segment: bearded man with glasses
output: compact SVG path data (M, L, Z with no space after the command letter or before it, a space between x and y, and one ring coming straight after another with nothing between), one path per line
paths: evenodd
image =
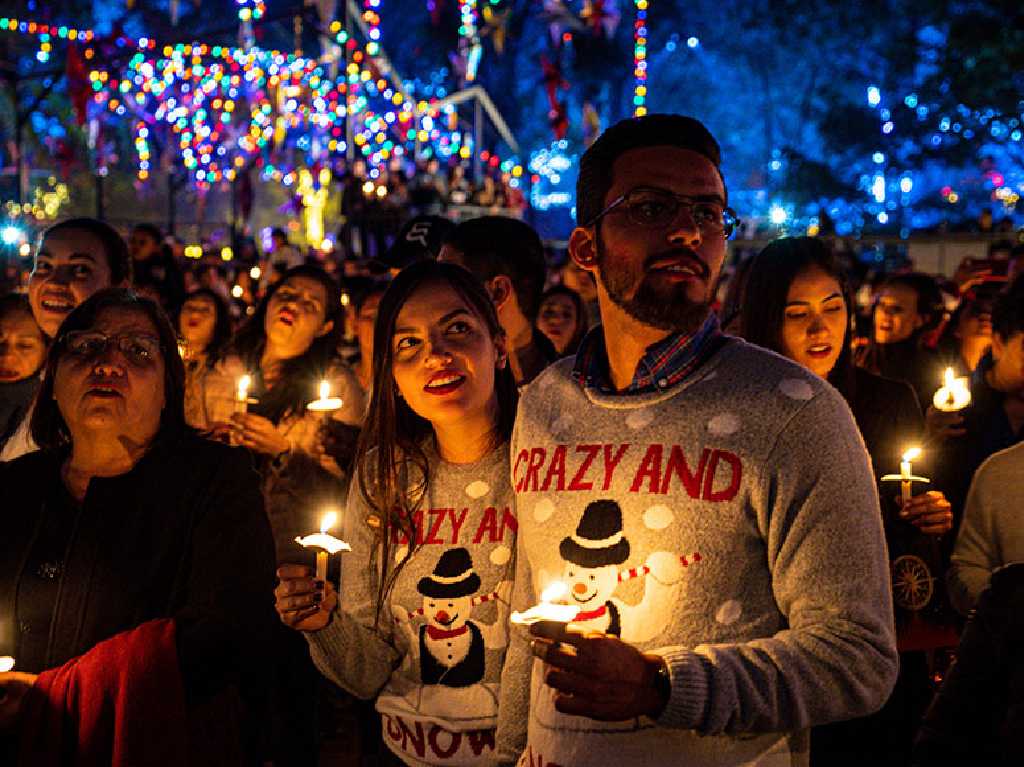
M666 765L807 764L810 726L872 713L884 703L895 680L897 664L886 552L874 481L865 449L848 408L838 392L799 365L722 333L710 307L736 217L729 207L717 142L698 120L676 115L654 115L622 121L605 132L582 156L577 187L577 226L570 239L569 256L596 279L602 323L585 338L576 357L558 362L538 377L522 396L511 451L519 521L513 611L526 611L556 581L577 613L569 625L538 621L512 641L503 675L497 746L500 763L590 765Z

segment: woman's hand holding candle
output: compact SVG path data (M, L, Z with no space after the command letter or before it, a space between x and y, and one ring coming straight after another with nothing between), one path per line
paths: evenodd
M902 509L903 517L923 533L930 535L941 535L951 531L953 522L952 506L941 491L929 491L912 497Z
M35 683L37 676L33 674L11 671L4 673L0 673L0 734L5 734L16 730L23 702L26 696Z
M291 444L277 429L275 425L268 419L252 413L235 413L232 417L232 423L236 443L262 454L275 457L290 450Z
M337 605L337 594L330 582L316 580L310 567L303 565L289 565L278 567L277 574L279 583L275 591L275 606L280 618L285 625L300 631L313 632L323 629L330 623L331 616Z

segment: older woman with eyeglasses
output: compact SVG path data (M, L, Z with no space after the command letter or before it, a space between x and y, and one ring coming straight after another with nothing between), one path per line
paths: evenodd
M125 289L98 292L69 314L50 349L32 423L32 435L42 449L0 466L4 516L3 544L0 548L0 654L14 657L18 671L0 675L0 742L6 735L8 756L18 749L24 763L116 763L120 764L249 763L256 757L257 726L251 715L262 695L255 671L273 622L273 546L257 477L246 452L198 438L184 422L184 373L172 328L156 304Z

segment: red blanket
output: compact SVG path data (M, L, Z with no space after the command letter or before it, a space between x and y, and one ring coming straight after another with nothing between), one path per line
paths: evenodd
M188 763L187 724L183 690L177 659L174 622L168 618L149 622L100 643L86 653L57 668L42 672L28 697L21 721L21 763L38 767L59 767L66 764L78 767L177 767Z

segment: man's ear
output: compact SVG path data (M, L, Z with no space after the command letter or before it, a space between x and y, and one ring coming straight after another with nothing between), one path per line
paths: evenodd
M334 325L334 321L331 320L324 323L320 330L316 333L316 338L320 338L329 333L333 330Z
M582 227L576 227L571 234L568 246L569 257L582 269L590 273L596 278L597 266L597 249L596 232Z
M498 275L488 282L487 288L496 309L499 309L514 296L514 289L510 278L505 275Z

